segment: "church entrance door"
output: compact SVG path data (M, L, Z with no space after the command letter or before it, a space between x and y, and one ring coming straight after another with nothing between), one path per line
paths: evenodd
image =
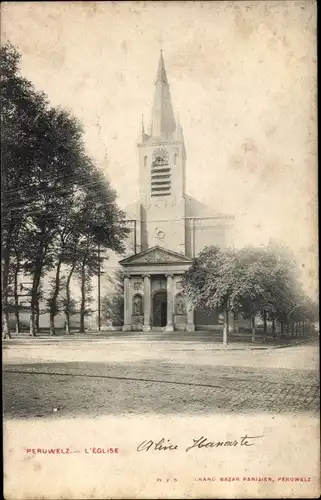
M158 327L165 327L167 323L167 292L161 290L154 293L153 298L153 326Z

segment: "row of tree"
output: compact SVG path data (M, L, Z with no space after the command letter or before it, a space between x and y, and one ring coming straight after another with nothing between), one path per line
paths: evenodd
M195 260L193 265L185 275L184 280L184 292L191 304L206 310L218 310L224 314L223 343L228 343L229 317L233 314L240 314L251 321L252 338L254 342L256 329L255 321L259 316L263 321L264 336L267 331L267 323L271 322L274 336L277 321L280 325L282 334L291 329L292 333L304 327L306 323L310 323L318 319L318 306L304 292L299 277L298 267L293 257L287 249L278 245L271 244L265 247L247 247L240 250L231 250L221 251L217 246L206 247Z
M27 276L30 284L30 333L35 337L39 322L39 303L41 299L43 277L49 273L53 275L47 305L50 316L50 332L55 334L55 318L58 312L58 298L63 286L65 290L63 307L66 315L67 330L70 330L70 314L74 308L70 287L72 277L77 276L80 284L80 330L84 331L84 320L87 308L92 276L97 274L102 259L97 249L102 247L119 253L123 251L123 243L128 231L125 225L123 212L117 206L116 195L102 173L85 151L82 126L68 111L50 106L47 97L35 89L31 82L22 76L19 69L20 55L15 47L8 43L2 46L0 54L1 122L1 141L2 161L1 165L2 267L2 296L3 336L9 335L9 313L13 308L19 326L19 275Z

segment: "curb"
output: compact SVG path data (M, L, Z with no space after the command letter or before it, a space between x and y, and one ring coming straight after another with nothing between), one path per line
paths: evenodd
M229 345L218 348L212 347L214 348L201 349L203 348L197 349L192 348L190 349L187 348L183 349L178 348L171 350L188 351L194 351L194 352L198 350L203 352L206 351L210 352L217 351L245 351L254 350L258 351L278 349L286 348L297 345L303 344L311 340L315 340L312 338L299 341L282 345L268 346L240 346L239 348L235 347L229 347Z
M292 343L278 346L272 346L272 348L281 349L279 348L291 347L293 345L298 345L306 343L312 340L314 340L314 338L309 338L299 341L297 341Z

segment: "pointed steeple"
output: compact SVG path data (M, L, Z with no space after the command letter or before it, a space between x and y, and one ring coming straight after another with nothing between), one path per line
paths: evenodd
M150 136L166 139L170 139L174 132L176 127L169 88L163 56L163 52L161 50L155 87L154 101L153 105L151 127Z
M159 63L158 67L157 78L155 84L156 85L158 81L160 81L166 84L168 84L167 76L165 66L163 55L163 51L161 48L160 55Z

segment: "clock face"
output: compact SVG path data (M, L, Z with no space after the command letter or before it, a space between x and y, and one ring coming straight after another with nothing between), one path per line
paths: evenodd
M163 157L159 155L154 158L153 165L162 165L166 164L166 162L164 158L165 157Z

